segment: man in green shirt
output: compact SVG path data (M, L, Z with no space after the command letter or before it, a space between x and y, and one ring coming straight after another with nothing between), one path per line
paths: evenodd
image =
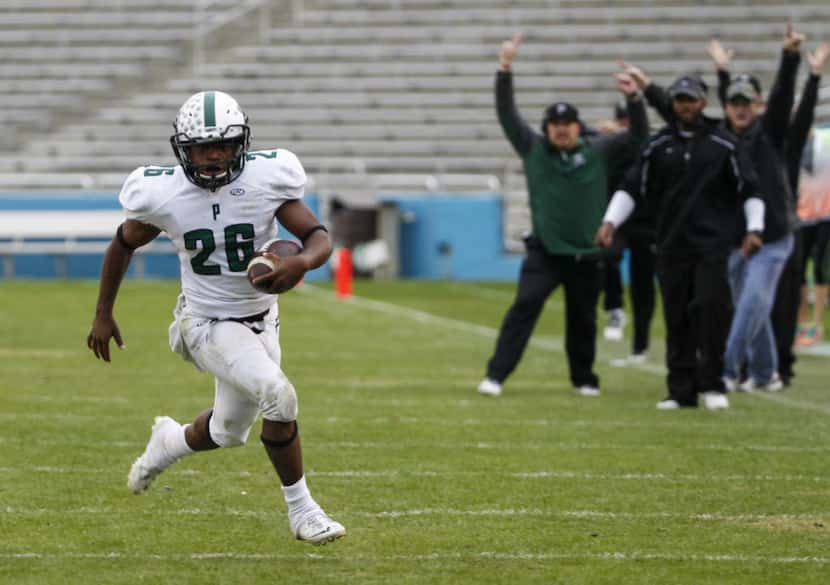
M498 119L508 139L522 160L527 183L532 222L532 233L526 240L527 254L522 265L516 299L503 320L494 354L488 363L486 376L478 386L479 393L492 396L500 395L504 381L516 367L547 298L560 284L564 285L566 300L566 347L572 384L582 396L599 396L599 379L592 369L595 355L597 298L601 287L601 262L594 236L602 220L607 201L609 167L638 150L647 138L648 126L645 109L633 80L626 75L617 75L617 87L627 98L631 119L631 129L618 135L586 135L579 120L577 107L565 102L554 103L545 111L541 135L521 118L514 103L512 77L512 64L521 41L520 34L502 44L495 88Z

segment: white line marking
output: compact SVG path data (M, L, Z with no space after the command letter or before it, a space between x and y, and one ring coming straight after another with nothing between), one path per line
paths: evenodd
M352 511L344 510L337 513L338 517L352 517L386 519L432 516L511 517L548 517L635 521L650 520L666 520L702 522L757 522L786 521L824 523L830 515L830 511L799 514L737 514L703 513L651 512L636 513L589 510L545 510L536 508L478 509L426 508L392 511ZM154 514L153 510L139 511L116 508L103 508L85 507L72 509L22 508L8 506L0 509L0 513L11 516L114 515L133 515L137 513ZM205 516L272 519L280 513L272 510L207 509L196 508L188 509L170 510L170 514L184 516Z
M826 414L830 414L830 407L808 402L793 399L778 393L758 392L754 392L749 395L759 398L767 400L790 407L810 411L818 411Z
M393 416L388 416L360 419L348 417L322 416L313 420L313 424L345 425L368 424L387 426L393 422L397 425L414 425L424 427L491 427L494 421L475 418L457 419L445 419ZM514 427L561 427L595 428L600 425L605 429L642 429L643 425L642 421L584 419L562 420L538 419L514 419L504 418L499 420L499 425ZM150 419L144 415L111 415L107 414L89 415L38 412L20 413L0 412L0 421L43 420L53 422L83 422L92 421L99 425L104 421L132 421L149 423ZM814 435L816 428L807 426L794 427L790 424L760 423L747 422L742 422L741 427L744 431L758 430L786 433L788 437L793 438L797 432ZM688 429L723 429L723 424L719 417L686 418L682 425ZM648 422L649 428L676 431L678 427L677 421L670 417ZM655 412L650 405L643 405L643 411Z
M483 561L487 560L508 561L603 560L621 562L667 561L719 563L782 564L807 564L824 565L830 563L830 557L810 556L795 557L791 556L776 557L752 555L718 555L696 554L689 555L662 553L634 552L562 553L501 552L489 551L462 553L437 553L418 555L395 554L391 555L335 554L310 553L300 554L268 553L211 552L182 554L144 554L113 552L87 553L28 552L0 553L0 558L30 560L34 559L51 560L61 559L148 560L175 562L191 560L311 561L360 563L397 561L412 562Z
M472 323L440 316L403 306L358 296L352 296L345 302L355 305L398 317L404 316L421 323L435 324L469 333L473 333L491 339L496 339L499 330L493 328ZM794 400L780 396L772 396L765 393L756 392L749 395L769 399L785 406L821 412L825 414L830 414L830 407L812 403ZM535 335L530 338L530 345L543 349L559 352L564 352L563 341L561 337ZM664 376L668 373L665 367L646 362L642 364L631 364L627 366L653 375ZM300 290L331 300L336 300L332 292L309 285L304 287Z
M746 483L751 482L801 482L830 483L830 476L817 476L790 474L779 475L769 474L746 475L742 474L716 475L648 473L597 473L581 471L559 470L540 470L511 472L489 471L380 470L308 470L307 475L314 477L357 478L357 479L378 477L395 478L427 477L434 478L479 477L511 477L525 479L566 479L589 480L653 481L680 482L703 482L710 481ZM45 466L0 467L0 474L24 473L71 474L112 474L121 472L110 468L67 467ZM257 475L271 475L268 470L254 473L249 471L215 471L205 472L195 469L179 469L169 473L190 476L199 476L203 474L239 477L251 477Z
M302 288L303 291L346 305L353 305L360 308L366 308L399 318L403 316L420 323L439 325L467 333L473 333L489 339L496 339L499 330L490 327L469 322L436 315L416 309L354 295L345 300L337 300L331 292L309 285ZM560 352L564 351L562 337L540 336L531 337L530 343L538 347Z
M366 442L344 441L317 441L304 446L305 449L346 449L409 450L430 447L434 449L467 451L472 450L546 450L579 451L584 450L633 451L658 451L663 453L678 449L689 451L709 451L747 453L751 451L777 453L809 453L824 454L830 452L830 446L747 445L710 444L672 445L605 443L532 442L489 443L485 442L449 443L436 444L427 442ZM0 437L0 445L35 445L39 447L52 447L57 446L90 448L97 447L141 450L147 443L140 441L105 441L30 439L14 436Z
M71 351L54 349L22 348L4 348L0 347L0 358L53 358L60 359L74 357L81 355L81 351Z

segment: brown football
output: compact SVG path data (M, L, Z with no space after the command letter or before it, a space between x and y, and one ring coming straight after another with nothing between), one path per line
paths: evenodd
M273 281L267 280L254 284L253 279L261 275L269 273L276 268L272 261L261 254L265 251L269 252L281 258L298 254L302 249L300 245L296 242L291 240L274 239L267 242L254 256L249 262L247 269L247 276L253 287L261 292L270 293L276 293L287 292L284 290L272 290Z

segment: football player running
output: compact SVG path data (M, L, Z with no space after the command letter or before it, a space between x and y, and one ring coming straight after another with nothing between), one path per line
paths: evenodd
M344 526L328 517L312 497L305 482L297 420L297 398L294 387L282 371L278 311L275 295L256 291L247 280L246 267L255 250L276 236L276 219L304 243L301 254L280 259L273 271L262 278L273 282L272 291L288 290L309 270L324 264L332 250L327 231L302 200L307 175L295 154L283 149L249 152L250 134L247 117L233 97L218 91L204 91L191 96L179 110L170 142L180 164L173 167L139 167L129 175L118 197L127 215L105 253L95 316L87 342L97 358L110 362L110 338L123 350L124 342L112 312L117 293L134 251L165 232L179 252L182 289L170 328L170 344L173 351L215 377L214 406L198 415L192 423L183 425L167 416L156 417L146 449L129 470L127 486L138 495L166 468L192 452L244 445L258 414L263 418L261 440L283 486L290 527L297 539L320 545L345 535Z

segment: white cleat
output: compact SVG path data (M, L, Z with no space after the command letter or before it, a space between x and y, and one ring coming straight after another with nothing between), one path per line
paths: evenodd
M609 341L621 341L624 336L624 329L626 322L626 317L625 312L621 309L614 309L607 312L608 320L603 332L605 339Z
M731 393L739 390L739 384L737 379L726 376L723 376L722 380L724 384L725 388L728 393ZM743 384L740 385L740 390L743 391Z
M479 384L477 389L478 393L483 395L496 397L501 395L502 391L502 387L501 383L489 378L484 378Z
M169 456L164 446L164 438L168 429L171 425L178 428L179 424L172 418L165 416L155 417L155 422L152 428L151 436L143 454L135 460L128 475L127 487L135 494L139 494L148 488L154 479L165 469L174 463L175 459Z
M346 530L341 524L333 520L318 507L302 516L297 523L290 519L292 530L297 540L308 542L315 545L322 545L342 537L346 535Z
M680 408L680 404L676 400L668 398L657 403L656 406L657 410L664 411L668 411L677 410Z
M778 373L774 373L772 378L767 383L761 384L757 383L754 379L750 377L743 383L739 387L740 391L745 392L754 392L755 390L759 390L769 392L777 392L783 389L783 383Z
M596 397L600 395L600 390L596 387L588 385L584 385L576 388L577 393L582 396L589 397Z
M642 365L647 362L647 357L645 353L635 353L628 356L621 358L612 359L610 362L611 365L615 367L622 367Z
M726 394L714 391L702 393L704 406L707 410L724 410L729 408L729 402Z

